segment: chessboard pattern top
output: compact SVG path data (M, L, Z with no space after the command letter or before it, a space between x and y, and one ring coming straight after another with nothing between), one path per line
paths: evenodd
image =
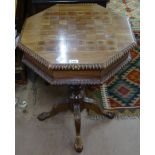
M20 47L34 57L43 63L49 64L49 67L53 65L76 64L103 64L103 67L106 67L118 59L131 49L136 43L127 18L120 15L114 13L107 9L96 4L58 4L28 18L25 23L22 32L21 39L19 43L19 47Z

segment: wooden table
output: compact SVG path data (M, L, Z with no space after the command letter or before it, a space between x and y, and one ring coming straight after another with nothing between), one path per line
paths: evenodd
M130 55L130 51L136 44L133 34L130 27L129 21L126 17L116 14L105 8L96 4L58 4L30 17L26 20L18 47L22 49L24 53L23 61L27 66L31 68L44 79L53 85L68 85L70 89L70 95L68 99L62 103L56 106L49 112L44 112L38 116L38 120L44 120L58 113L58 112L70 109L74 112L75 124L76 131L75 148L77 152L81 152L83 148L82 141L80 135L80 123L81 125L80 112L84 109L90 109L109 118L113 118L115 114L111 111L106 109L102 111L101 109L94 104L94 100L85 97L84 89L86 85L100 85L112 76L131 59Z

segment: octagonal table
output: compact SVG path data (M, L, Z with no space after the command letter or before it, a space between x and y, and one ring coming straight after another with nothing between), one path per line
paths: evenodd
M69 85L70 95L68 99L62 103L54 106L50 112L44 112L38 116L38 120L43 120L57 114L58 112L71 109L74 113L76 133L75 148L77 152L81 152L83 148L82 141L80 135L80 124L81 126L80 112L84 109L90 109L109 118L114 118L114 112L106 109L102 110L94 104L94 100L85 97L84 89L86 85L100 85L112 76L131 59L130 55L130 51L136 44L128 19L120 15L116 14L105 8L96 4L58 4L26 19L18 46L24 53L23 62L32 69L44 79L53 85Z

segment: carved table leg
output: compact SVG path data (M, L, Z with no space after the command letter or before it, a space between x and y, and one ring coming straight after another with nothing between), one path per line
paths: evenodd
M87 110L91 110L95 112L100 115L104 115L106 117L110 119L113 119L115 115L115 113L113 111L105 109L103 111L95 104L86 102L85 101L84 106Z
M80 132L81 124L81 117L80 108L80 104L75 104L73 105L74 111L74 116L75 122L76 136L75 142L74 146L76 151L78 152L82 152L83 148L83 144L81 138Z
M78 86L79 85L75 86L70 86L70 95L68 100L62 104L58 104L53 107L50 112L45 112L41 113L38 117L39 120L42 121L57 114L57 113L62 112L68 110L74 111L75 128L76 132L76 136L74 146L76 151L78 152L82 152L83 148L83 145L80 133L81 127L81 111L84 109L91 110L97 113L98 114L103 115L111 119L114 118L115 115L114 112L109 110L105 109L103 111L95 104L95 100L91 99L92 98L85 97L84 88L83 86Z
M38 115L37 119L38 117L38 120L43 121L46 119L51 117L59 113L60 112L66 111L70 109L70 105L68 103L65 103L61 104L56 104L52 107L51 111L47 112L44 112L39 115Z

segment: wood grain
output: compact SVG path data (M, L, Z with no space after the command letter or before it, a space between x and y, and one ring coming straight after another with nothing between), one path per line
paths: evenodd
M125 17L113 13L109 10L96 4L58 4L28 18L25 23L22 32L21 39L18 45L24 52L24 62L47 81L52 84L100 84L108 79L116 73L123 66L130 60L130 51L136 44L129 22Z
M107 9L96 4L58 4L27 19L22 32L21 43L23 44L33 52L37 54L39 58L40 57L46 60L50 64L101 64L106 62L112 57L116 55L121 55L121 51L125 49L136 43L135 42L133 35L130 29L130 26L126 18L116 14L112 13Z

